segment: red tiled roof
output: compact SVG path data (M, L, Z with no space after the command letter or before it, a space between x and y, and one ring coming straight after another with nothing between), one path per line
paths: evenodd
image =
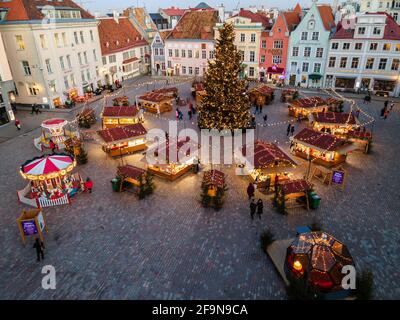
M301 15L302 13L302 9L299 3L298 2L293 10L295 12L296 12Z
M79 10L83 19L94 19L93 16L71 0L50 1L42 0L12 0L8 1L0 1L0 9L8 9L8 12L5 18L5 21L17 21L38 20L42 20L44 16L39 8L40 7L48 6L50 5L56 8L69 8Z
M327 5L318 5L317 7L319 11L321 19L322 19L324 26L327 31L330 31L335 25L334 17L331 6Z
M290 158L286 153L275 144L257 140L254 144L249 151L250 152L249 156L254 157L254 167L258 169L261 168L273 166L275 165L275 162L277 162L277 166L281 161L289 166L291 165L295 166L298 164ZM242 152L243 156L246 156L246 146L242 146Z
M160 30L159 33L160 36L163 41L164 41L172 30Z
M202 183L208 186L212 185L220 188L224 187L225 183L225 175L222 171L216 170L207 170L209 171L205 171L203 177L203 181Z
M326 104L326 101L320 97L318 96L314 96L316 97L310 97L297 99L290 103L290 105L294 107L307 108L312 108L317 106L321 106Z
M138 97L138 99L153 102L158 103L165 100L169 100L173 99L172 97L164 93L150 92L147 93Z
M354 125L356 124L356 120L354 116L350 113L346 113L326 112L318 112L312 114L314 121L319 123L336 124L347 124Z
M139 46L143 46L148 44L147 42L131 23L127 17L118 17L118 22L113 19L115 18L105 18L98 20L100 21L98 27L102 54L106 55L122 51Z
M116 127L97 131L97 132L104 142L109 143L110 143L123 140L127 140L131 138L143 135L144 135L148 132L146 130L141 123L137 123L139 124L134 124L126 126L120 127Z
M266 85L262 85L258 87L256 87L250 90L250 92L258 92L264 95L266 94L270 94L274 92L274 89Z
M163 11L163 13L164 13L169 16L183 16L187 9L183 9L174 7L169 7L171 8L159 9Z
M289 32L293 31L296 26L300 23L301 19L300 14L296 11L285 11L287 12L283 12L282 14L286 22L288 29ZM300 11L301 13L301 8Z
M272 24L270 24L270 19L265 15L259 12L255 13L249 10L241 9L238 14L237 14L231 17L241 17L250 19L252 23L261 23L264 27L268 27Z
M152 92L156 93L160 93L171 94L179 92L177 91L179 90L175 87L165 87L167 88L162 88L154 90Z
M292 180L279 182L279 186L280 184L282 186L282 190L285 195L290 194L304 192L306 192L312 189L312 184L307 181L302 179L297 179L299 180Z
M215 24L219 21L218 12L214 10L199 10L195 11L187 11L181 18L176 26L167 37L167 39L190 39L213 40L214 38L214 29Z
M103 117L133 117L137 115L138 111L139 111L137 107L131 106L112 106L108 107L103 108L103 114L102 112Z
M328 151L332 151L336 150L339 146L343 145L346 141L333 135L324 133L307 128L305 128L296 135L295 135L293 139L301 143L302 142L320 149Z
M181 139L177 141L176 139L169 139L163 144L158 146L153 150L156 152L160 153L164 153L165 151L166 158L166 162L169 163L170 161L170 154L169 149L170 145L171 145L175 144L176 148L177 154L176 160L181 163L182 163L184 159L180 159L179 151L184 145L186 150L188 145L191 149L187 149L185 154L186 156L190 156L194 152L199 149L199 145L197 144L192 140L188 137Z
M131 178L136 179L137 179L144 174L145 174L146 171L143 169L130 165L125 165L123 166L118 166L117 175Z

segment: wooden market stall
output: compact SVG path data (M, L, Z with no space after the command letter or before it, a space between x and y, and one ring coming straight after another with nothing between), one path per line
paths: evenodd
M292 180L280 182L277 187L275 191L274 202L275 207L277 208L279 212L284 214L288 213L288 209L293 209L299 207L303 207L308 210L310 209L309 192L312 191L313 185L306 180L299 179L297 180Z
M150 153L152 159L152 163L150 163L147 154L143 161L147 163L147 167L149 172L155 175L168 180L173 181L192 170L194 164L197 159L198 144L192 141L188 139L173 140L169 139L164 143L160 145L156 143L148 149L148 153ZM176 155L175 159L172 159L171 154L175 150L171 147L174 142L176 149Z
M122 97L117 97L113 99L113 106L128 106L130 105L129 100L130 99L126 96L120 96Z
M170 94L159 92L150 92L137 97L138 104L149 112L158 114L166 112L172 111L173 102L174 98Z
M270 87L267 85L261 85L256 87L249 90L248 93L250 98L250 102L259 106L267 105L271 103L274 98L274 89Z
M334 135L324 133L307 128L305 128L292 138L291 139L291 152L297 156L306 159L311 159L315 164L319 164L328 168L339 164L345 162L348 152L352 151L355 149L352 143L345 140Z
M117 171L116 178L118 190L114 190L121 192L126 190L134 193L138 195L140 199L153 193L154 187L151 175L150 176L146 170L130 165L124 165L118 167Z
M297 89L283 89L281 93L281 102L291 102L296 99L297 99L299 94Z
M134 124L120 127L109 128L97 131L103 145L102 148L109 155L114 157L132 153L146 149L146 130L141 123Z
M316 96L314 97L310 97L297 99L293 101L288 104L289 115L298 118L300 115L300 118L307 118L310 113L317 112L323 112L328 110L328 106L325 100L320 97Z
M163 94L165 95L173 98L177 96L178 94L178 88L174 87L165 87L167 88L162 88L153 90L152 92L155 93Z
M79 126L83 128L89 128L96 123L96 117L94 109L90 107L87 106L83 108L83 110L76 115L76 118Z
M192 94L195 99L197 104L200 104L203 98L203 97L206 93L203 82L194 82L192 86Z
M246 145L242 147L242 154L245 160L243 164L244 165L245 173L247 171L252 182L256 183L258 188L267 190L268 191L274 188L275 184L279 181L288 180L292 174L289 172L298 164L279 147L275 144L266 142L257 139L254 144L248 147L246 152Z
M309 120L314 130L326 133L337 135L343 137L350 131L355 130L360 126L358 119L351 113L324 112L318 112L309 114Z
M213 207L218 210L221 209L224 201L224 196L227 189L226 184L225 178L225 174L221 171L217 170L209 170L204 173L202 183L202 191L203 189L202 198L202 205L206 207Z
M326 102L328 106L328 110L330 111L337 112L343 112L344 100L333 97L330 97L326 99Z
M361 129L359 128L355 130L349 130L346 135L346 138L351 142L357 147L357 150L360 150L364 152L364 153L368 153L369 151L370 145L372 141L372 132L363 130L359 130Z
M144 119L143 115L137 107L133 106L114 106L110 107L105 107L102 112L101 116L102 120L102 129L108 128L112 128L120 126L133 125L131 124L143 123Z

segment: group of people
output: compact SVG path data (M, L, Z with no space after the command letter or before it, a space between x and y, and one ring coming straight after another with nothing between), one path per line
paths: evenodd
M249 183L247 190L248 197L250 201L250 211L251 219L254 220L255 213L256 213L261 221L261 216L263 213L263 203L262 199L258 199L258 200L256 203L254 198L255 188L253 184L254 183Z
M187 113L188 115L188 119L191 120L192 120L193 115L196 114L196 109L191 101L189 103L189 109ZM183 120L183 112L177 106L176 111L176 119L179 120Z
M391 111L392 111L394 107L394 103L392 100L389 107L389 102L387 99L384 103L384 107L381 110L381 111L380 115L381 119L387 119L388 116Z
M41 113L40 107L35 103L33 104L32 105L31 110L31 114L34 114L35 112L36 115L40 113Z
M294 135L295 128L294 125L293 125L289 123L287 129L287 136L292 135Z

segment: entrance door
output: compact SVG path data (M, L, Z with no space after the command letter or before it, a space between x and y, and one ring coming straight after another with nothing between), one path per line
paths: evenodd
M296 85L296 75L290 75L289 81L289 85L294 86Z

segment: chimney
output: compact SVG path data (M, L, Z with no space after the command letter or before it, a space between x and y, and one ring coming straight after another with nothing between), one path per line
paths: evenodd
M115 10L113 10L113 18L117 24L118 22L119 24L119 13Z

